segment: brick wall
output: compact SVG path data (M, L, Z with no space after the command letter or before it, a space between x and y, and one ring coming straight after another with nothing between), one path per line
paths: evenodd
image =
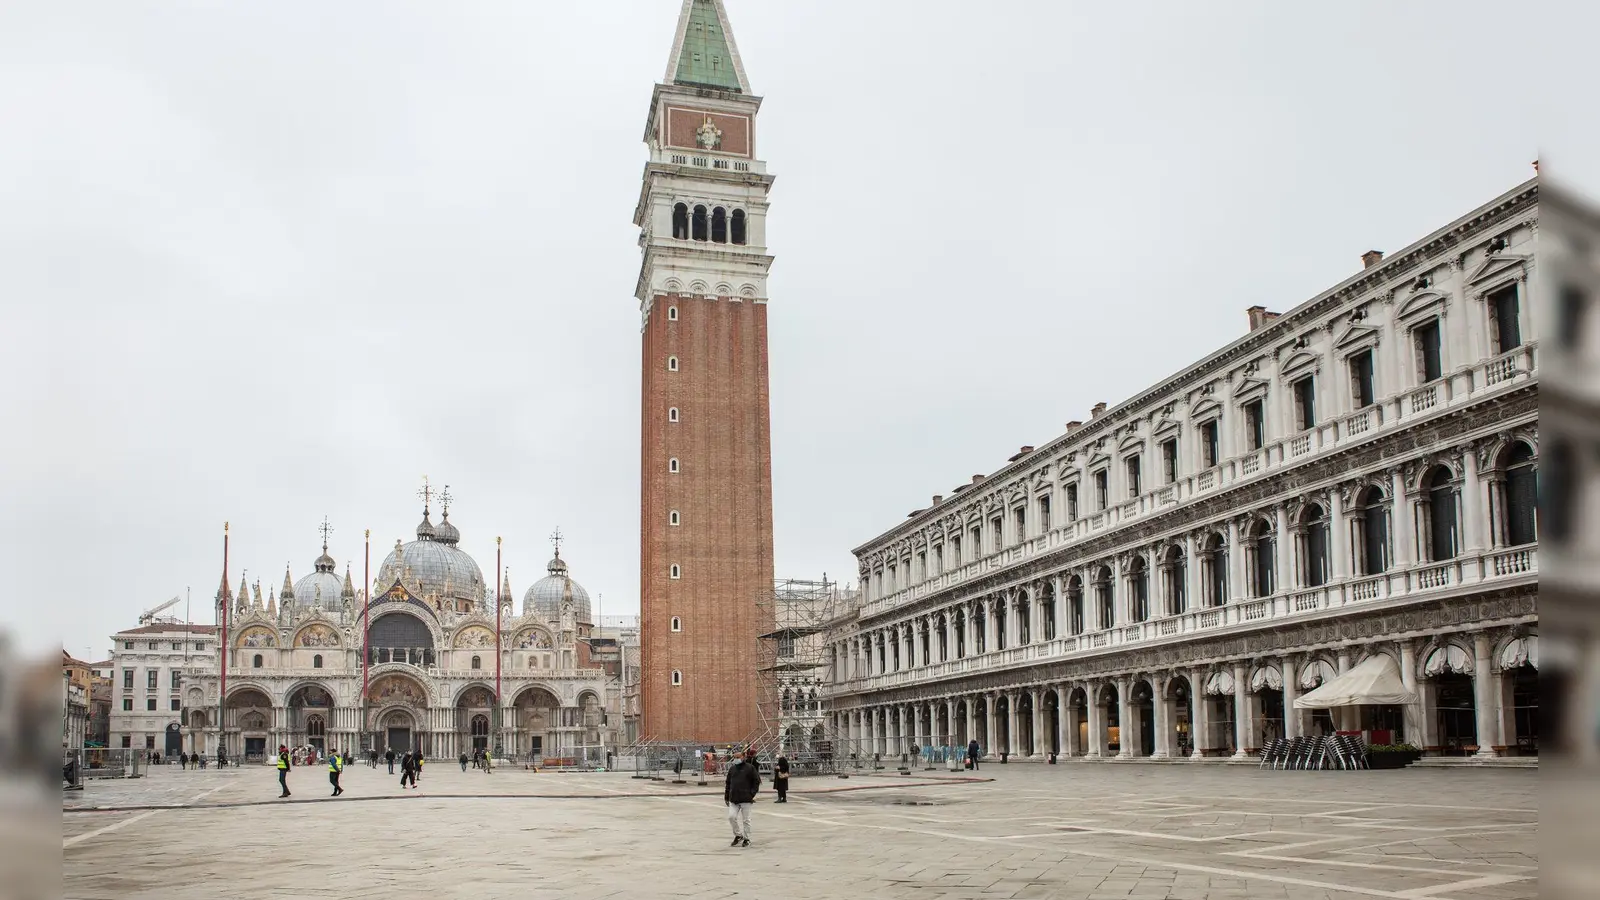
M644 736L716 743L744 740L757 730L758 636L771 628L771 605L760 601L773 582L770 434L765 305L745 301L660 295L655 298L643 340L641 491L641 658ZM668 410L674 406L681 412L678 423L669 422ZM680 687L670 684L673 670L683 673ZM670 526L670 511L679 511L681 525ZM672 457L681 462L678 474L668 472ZM678 358L678 372L668 371L668 357ZM682 621L682 632L670 630L674 615ZM681 566L681 578L669 577L673 564ZM678 321L669 320L669 309L676 307Z

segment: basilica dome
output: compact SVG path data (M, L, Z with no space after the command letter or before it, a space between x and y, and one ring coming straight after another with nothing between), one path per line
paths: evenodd
M314 561L314 571L293 583L291 596L298 605L308 608L314 606L329 612L337 612L342 609L346 585L335 573L336 563L328 554L325 543L322 554ZM289 579L286 572L286 588Z
M462 610L482 605L486 596L485 582L478 564L458 546L460 533L448 520L448 512L439 526L434 526L425 510L423 522L417 527L417 540L396 547L384 560L377 577L377 591L386 590L398 580L414 595L424 600L437 599L446 605Z
M529 588L524 597L523 615L536 614L551 624L559 624L561 605L565 594L570 586L576 623L593 624L593 619L589 595L583 587L569 577L567 565L559 556L559 550L547 567L547 575Z

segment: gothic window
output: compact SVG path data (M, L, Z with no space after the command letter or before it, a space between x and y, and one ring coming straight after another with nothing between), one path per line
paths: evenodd
M692 239L698 241L706 241L708 237L708 213L705 206L698 205L693 208L692 221Z
M1164 562L1165 590L1168 606L1167 615L1179 615L1187 610L1188 600L1186 592L1187 562L1182 548L1173 545L1167 552Z
M1418 384L1424 384L1439 379L1443 374L1443 367L1440 324L1439 319L1433 319L1414 328L1412 332L1416 353Z
M1219 607L1226 604L1228 597L1228 551L1226 541L1222 535L1213 533L1206 540L1204 548L1208 595L1205 604L1212 607Z
M252 659L252 668L262 668L264 664L263 656L260 654L255 654Z
M1534 543L1537 539L1537 462L1532 449L1528 444L1519 441L1512 447L1503 464L1504 477L1503 500L1504 539L1506 544L1514 546Z
M1254 597L1267 597L1272 594L1275 586L1274 568L1275 562L1275 543L1272 526L1267 520L1258 520L1252 528L1250 534L1252 563L1251 567L1252 581L1251 588Z
M1376 487L1369 487L1362 491L1357 500L1357 513L1354 523L1356 531L1356 546L1362 575L1377 575L1387 570L1390 556L1388 528L1388 511L1384 492Z
M746 215L743 210L735 209L731 216L731 243L738 245L743 245L747 243L746 226Z
M1072 635L1080 635L1085 631L1084 612L1084 596L1082 579L1075 575L1067 581L1067 589L1068 613L1070 618L1069 625Z
M671 423L678 423L680 418L678 408L673 407L668 410L668 421Z
M716 207L712 212L711 235L711 241L717 243L727 243L727 211L721 207Z
M1519 316L1518 285L1513 283L1490 294L1488 299L1492 328L1492 350L1496 355L1506 353L1522 344Z
M1320 504L1312 504L1305 509L1301 518L1301 581L1304 586L1315 587L1325 584L1329 573L1328 548L1329 526L1327 514Z
M1116 622L1112 573L1109 567L1103 566L1096 571L1094 586L1097 602L1099 618L1097 624L1098 628L1103 629L1113 627Z
M312 668L319 669L323 668L323 657L319 654L313 655Z
M680 472L680 464L678 458L670 458L668 466L669 472L675 474Z
M1457 492L1453 474L1447 467L1437 466L1427 476L1424 483L1425 494L1423 519L1426 530L1426 547L1431 561L1441 561L1454 558L1458 552L1457 514L1456 509Z
M667 370L670 372L677 372L679 369L679 362L677 356L669 356L667 363Z
M1132 604L1132 617L1135 622L1148 621L1150 612L1149 601L1149 580L1147 566L1143 556L1135 556L1129 568L1128 578Z
M1349 356L1348 363L1351 382L1351 396L1353 409L1361 409L1372 405L1375 401L1374 365L1373 352L1369 349Z
M306 725L307 737L311 739L322 739L325 735L325 720L319 715L307 716Z
M669 306L667 312L667 317L669 321L677 321L679 317L678 312L678 308L675 306Z
M672 221L672 236L676 239L687 239L689 235L689 213L687 205L683 203L679 203L674 206Z
M1315 385L1314 376L1306 376L1292 383L1295 408L1297 430L1308 430L1316 426Z
M482 666L481 656L476 656L471 657L470 665L470 669L475 670L480 670Z
M682 631L682 625L681 618L677 616L672 616L670 622L670 630L675 633L678 633Z

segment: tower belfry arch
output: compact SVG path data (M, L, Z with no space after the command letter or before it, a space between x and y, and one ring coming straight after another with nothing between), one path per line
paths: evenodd
M641 231L642 262L636 288L643 340L641 480L641 738L711 745L742 741L761 730L757 697L760 636L772 630L771 606L757 600L773 586L770 427L767 342L767 276L773 261L765 245L768 196L774 180L756 154L756 126L762 100L753 94L722 0L684 0L663 81L652 92L644 139L650 151L633 220Z

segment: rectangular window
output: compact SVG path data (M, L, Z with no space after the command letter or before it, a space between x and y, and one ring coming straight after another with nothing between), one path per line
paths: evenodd
M1107 470L1103 469L1095 473L1094 477L1096 493L1097 508L1102 511L1106 510L1109 506L1109 475Z
M1413 329L1413 335L1416 348L1419 383L1427 383L1441 378L1443 373L1442 351L1440 329L1438 319Z
M180 642L171 642L171 649L175 651L181 651L183 648L183 644Z
M1126 459L1128 497L1137 498L1141 493L1141 458L1137 456Z
M980 558L983 554L982 531L981 526L973 526L970 535L970 548L972 551L972 559Z
M157 700L154 698L147 698L147 711L156 711L157 707Z
M928 577L927 562L927 553L924 551L918 553L915 577L919 581Z
M145 735L145 750L155 750L155 735Z
M1316 426L1314 377L1308 376L1294 382L1293 389L1297 430L1307 430Z
M1213 419L1201 425L1200 430L1202 445L1202 463L1204 468L1211 468L1220 464L1220 429L1218 420Z
M1162 443L1163 478L1165 484L1174 484L1178 477L1178 440L1174 438Z
M1079 508L1078 485L1075 483L1066 486L1066 493L1067 517L1069 521L1076 521L1079 517Z
M1014 520L1015 530L1014 534L1015 542L1019 543L1025 540L1028 535L1026 527L1026 511L1025 507L1019 507L1014 510Z
M170 710L176 712L181 710L181 702L179 698L172 698L170 701Z
M932 574L937 575L943 573L943 545L937 545L933 548L934 556L934 564L935 570Z
M962 539L958 534L950 538L952 563L957 566L961 565L963 561L962 554Z
M1354 409L1362 409L1375 403L1374 370L1373 354L1370 349L1351 356L1349 362L1352 401Z
M1494 328L1494 354L1503 354L1521 345L1518 293L1518 287L1514 283L1491 294L1488 299Z
M181 682L182 676L179 670L174 669L170 671L170 688L177 691L181 686Z
M194 650L198 652L202 652L206 651L207 647L206 643L202 642L196 642L194 645Z
M1246 437L1248 450L1259 450L1265 445L1265 412L1263 400L1257 399L1244 406Z
M130 668L123 670L123 690L132 690L134 686L134 670Z
M130 697L124 697L122 707L124 711L133 711L133 699Z
M131 749L131 735L121 735L121 747L125 749Z
M124 643L124 649L130 651L134 649L134 644L130 641Z
M152 691L158 690L159 678L159 671L155 669L147 669L147 690Z
M147 649L154 651L158 649L158 642L152 641L148 642Z
M1052 528L1051 511L1051 498L1048 496L1040 497L1038 502L1039 512L1039 528L1041 534L1047 533Z
M1004 544L1003 539L1003 517L998 515L991 519L990 523L991 537L990 552L996 552L1003 548Z

